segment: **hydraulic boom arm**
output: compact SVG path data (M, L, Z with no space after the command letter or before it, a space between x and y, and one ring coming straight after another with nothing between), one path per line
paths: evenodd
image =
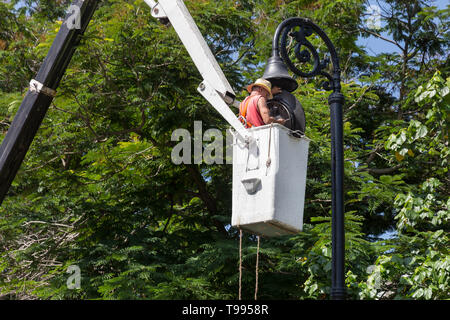
M237 132L244 139L247 135L246 130L227 105L237 104L234 92L197 26L182 0L159 0L157 4L154 0L144 0L152 9L152 14L155 18L162 19L168 19L176 31L204 80L200 85L198 90L204 97L225 119Z
M74 9L70 12L61 27L35 79L30 82L30 88L21 104L17 113L0 147L0 204L1 204L13 180L16 175L31 144L55 95L60 82L82 36L98 4L99 0L74 0L70 8Z
M0 206L17 173L51 103L55 95L60 82L82 36L87 27L100 0L74 0L69 9L69 13L61 27L35 79L30 82L30 87L0 147ZM156 2L152 0L144 0L152 9L152 16L163 21L168 19L179 36L204 80L199 86L198 90L203 96L225 119L236 131L239 138L244 139L248 138L247 131L231 110L228 105L238 106L239 102L235 101L235 95L231 87L189 12L182 0L160 0Z

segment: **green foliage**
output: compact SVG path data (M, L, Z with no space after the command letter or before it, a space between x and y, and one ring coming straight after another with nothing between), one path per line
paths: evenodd
M431 163L430 168L425 168L414 173L415 178L419 182L417 187L409 187L409 191L399 193L395 196L394 201L396 228L399 234L398 238L391 240L394 250L379 257L370 271L367 281L360 284L362 298L393 299L449 299L448 286L450 274L449 261L449 245L450 199L448 195L447 165L448 143L441 138L448 137L448 130L442 126L446 121L448 104L445 100L448 93L448 85L436 72L426 85L421 85L413 94L417 97L416 101L423 106L423 123L416 120L411 120L407 128L400 129L398 133L391 134L386 143L386 149L396 151L396 160L400 162L406 161L410 163L408 167L417 166L418 157L421 163ZM436 145L442 146L441 152L429 152ZM432 121L426 121L434 114L438 115ZM420 179L426 179L423 183Z
M232 167L225 165L174 165L170 160L173 129L184 128L193 133L193 121L202 121L204 130L211 128L228 129L224 121L196 91L201 78L174 30L153 19L143 0L103 0L67 69L50 109L0 210L0 298L9 299L237 299L239 279L239 233L230 227ZM240 99L246 95L245 85L261 75L270 52L272 36L280 20L294 16L308 17L324 28L338 49L343 71L344 115L346 285L350 299L448 299L450 267L449 255L448 138L449 90L448 66L439 52L445 52L445 10L416 4L420 1L384 1L399 13L398 19L411 19L411 31L397 20L388 18L383 30L403 47L406 61L397 53L371 56L355 43L359 35L369 36L364 27L365 1L292 0L212 1L189 0L185 2ZM259 299L327 299L331 291L331 197L329 93L317 89L324 78L311 79L298 79L300 86L295 93L305 109L310 145L303 232L298 235L261 240L259 267ZM0 139L4 138L26 89L53 42L69 1L27 0L27 10L16 1L11 4L0 3ZM255 286L256 237L245 234L243 241L243 299L253 299ZM67 289L68 270L72 264L81 267L81 289ZM316 38L311 38L323 57L325 46ZM408 15L410 3L415 3L415 16ZM407 37L412 31L414 42Z

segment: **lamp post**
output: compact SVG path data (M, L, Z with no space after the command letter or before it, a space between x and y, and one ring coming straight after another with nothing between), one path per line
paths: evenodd
M345 299L346 292L344 271L345 265L345 241L344 218L343 186L344 172L343 167L344 163L343 154L343 129L342 106L344 102L344 97L341 92L339 59L335 47L323 30L311 21L307 19L297 17L284 20L278 27L274 36L272 48L272 55L268 60L263 78L290 92L296 90L298 86L297 82L288 74L287 66L295 74L301 77L311 78L317 76L324 76L327 80L323 85L324 90L332 91L329 97L331 129L331 160L332 182L332 273L331 298L338 300ZM327 59L321 60L317 51L313 45L307 38L314 33L323 40L331 57L332 71L331 75L325 71L331 61ZM298 63L307 63L312 64L312 69L304 71L297 67ZM291 39L288 45L288 35Z

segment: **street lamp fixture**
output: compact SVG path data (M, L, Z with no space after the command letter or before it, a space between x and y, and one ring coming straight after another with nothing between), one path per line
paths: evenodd
M297 81L289 75L288 68L296 75L301 77L310 78L321 75L327 79L321 86L327 91L332 91L329 97L331 130L331 160L332 182L332 273L331 298L337 300L345 299L346 294L345 283L345 245L343 183L344 176L343 139L343 125L342 108L344 101L344 97L341 91L339 59L335 47L324 31L314 23L307 19L297 17L284 20L278 27L275 33L272 46L272 54L267 63L263 77L286 91L292 92L296 90L298 86ZM331 76L326 70L330 62L327 58L321 60L316 48L307 38L314 34L322 39L326 46L330 55L332 66ZM306 64L313 65L308 69L299 67Z

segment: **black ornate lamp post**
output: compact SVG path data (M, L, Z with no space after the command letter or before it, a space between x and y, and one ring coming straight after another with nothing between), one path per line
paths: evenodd
M332 275L331 298L339 300L344 299L346 294L344 270L345 264L345 241L344 218L343 185L344 174L343 167L344 163L343 154L343 129L342 106L344 102L344 97L341 92L339 59L334 46L324 31L310 20L302 18L291 18L282 22L277 29L273 40L272 55L269 59L263 77L273 83L290 92L296 90L298 86L297 82L289 75L286 64L293 73L299 76L308 78L320 75L328 78L322 87L328 91L333 91L329 97L329 101L331 117L331 159L332 181ZM314 33L324 41L330 54L332 65L332 76L324 70L330 62L328 59L321 60L315 48L307 38ZM312 63L312 70L302 72L295 63ZM290 44L286 42L290 36ZM293 63L292 58L299 61ZM296 40L295 46L292 45Z

